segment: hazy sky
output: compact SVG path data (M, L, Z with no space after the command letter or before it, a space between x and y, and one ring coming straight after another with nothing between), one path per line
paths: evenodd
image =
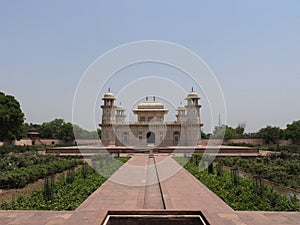
M79 81L87 67L97 58L111 49L125 43L142 40L161 40L173 42L190 49L200 56L214 72L223 90L227 108L227 123L232 126L237 126L238 122L245 122L247 132L254 131L269 124L284 128L286 124L300 119L300 106L299 102L300 92L300 4L298 0L282 0L232 1L228 0L218 1L76 1L34 1L28 0L22 1L1 0L0 8L0 90L15 96L20 102L28 122L39 123L61 117L67 121L72 121L72 106L74 94ZM207 107L202 101L204 114ZM138 95L144 96L140 89ZM94 129L86 124L87 129ZM202 122L206 124L205 115ZM148 70L144 74L151 75Z

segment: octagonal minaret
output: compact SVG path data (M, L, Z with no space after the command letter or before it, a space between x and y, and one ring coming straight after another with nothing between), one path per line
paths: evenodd
M191 92L189 92L186 98L187 104L185 105L186 113L186 119L184 122L186 130L186 145L191 146L195 146L200 142L201 138L201 127L200 110L201 106L199 103L200 98L199 97L197 93L192 88Z
M102 122L100 125L102 128L101 133L102 133L101 137L101 141L104 146L111 145L115 145L115 134L113 130L113 126L115 123L115 111L116 107L114 103L116 99L114 95L110 90L110 88L109 88L107 93L105 93L103 99L102 97L103 103L102 107L101 105L102 111Z

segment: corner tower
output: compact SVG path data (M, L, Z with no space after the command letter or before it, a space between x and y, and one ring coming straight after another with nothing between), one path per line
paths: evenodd
M190 93L189 92L186 98L187 104L185 107L186 113L185 127L186 131L186 145L190 146L194 146L198 144L201 139L201 127L200 110L201 106L199 103L200 98L199 97L197 93L192 89Z
M113 131L113 127L112 127L116 120L115 113L116 105L115 107L114 103L116 99L114 95L110 90L110 88L109 88L107 93L105 93L103 99L102 97L103 103L102 107L101 105L102 111L102 123L99 125L102 127L101 134L101 141L104 146L111 145L115 145L115 135Z
M120 105L116 107L116 108L115 112L116 110L115 118L116 124L125 124L125 117L126 119L125 109L121 104L120 102Z
M186 121L186 110L184 106L182 105L182 101L176 110L177 112L176 116L177 120L177 123L182 123Z

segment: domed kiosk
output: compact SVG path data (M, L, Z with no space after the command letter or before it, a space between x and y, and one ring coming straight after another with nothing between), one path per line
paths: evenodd
M153 100L149 100L149 97L146 97L146 101L143 102L138 105L137 109L134 109L133 112L135 114L138 116L138 122L142 123L159 122L163 122L164 120L164 115L168 113L169 110L165 109L163 104L155 100L155 97L153 97Z

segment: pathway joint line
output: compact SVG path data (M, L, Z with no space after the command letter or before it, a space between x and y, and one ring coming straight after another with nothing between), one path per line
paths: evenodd
M166 206L162 190L160 179L158 173L158 171L155 158L154 156L153 158L155 169L157 179L160 193L163 206L163 209L166 209Z

